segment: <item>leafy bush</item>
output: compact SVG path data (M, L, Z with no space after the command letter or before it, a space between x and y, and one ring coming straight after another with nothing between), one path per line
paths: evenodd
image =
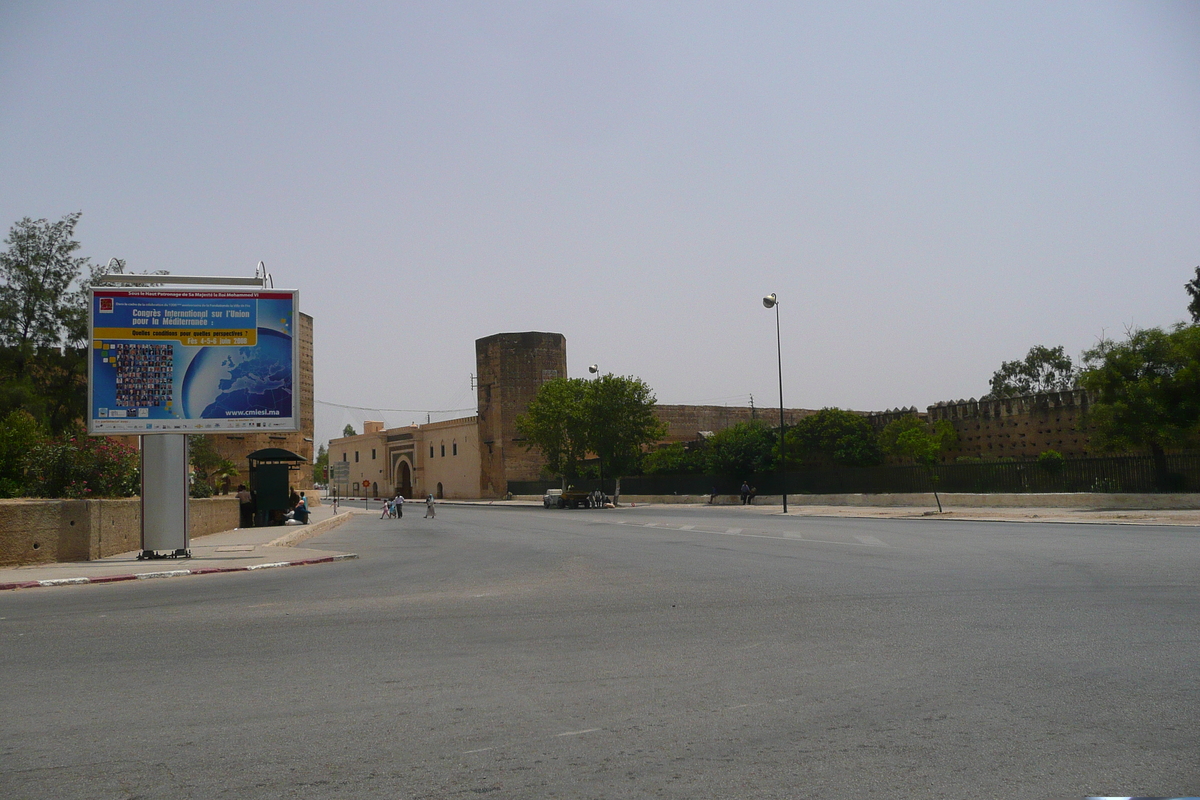
M642 463L642 469L645 474L665 474L669 475L684 474L691 474L702 472L704 468L704 461L699 451L695 452L689 451L683 443L674 443L651 451L645 454Z
M919 464L930 466L938 462L942 452L952 447L957 442L957 434L951 424L945 420L941 420L931 425L915 416L906 416L893 421L886 426L879 436L879 443L882 450L890 456L910 459Z
M1047 450L1039 454L1037 461L1040 467L1050 474L1056 474L1062 471L1065 465L1066 459L1062 454L1054 450Z
M25 492L25 476L24 457L43 437L43 431L34 417L22 409L9 413L0 423L0 497L17 497Z
M708 474L745 480L750 476L767 472L776 467L778 452L778 432L762 423L756 421L738 423L715 434L707 440L704 452L706 470Z
M881 463L883 459L876 433L864 416L835 408L826 408L800 420L787 431L785 435L789 456L798 455L805 463L822 464L832 463L853 466L872 466Z
M30 449L24 459L26 494L34 497L85 499L103 497L126 497L136 495L140 489L139 457L136 448L105 437L89 437L80 430L58 438L39 442Z

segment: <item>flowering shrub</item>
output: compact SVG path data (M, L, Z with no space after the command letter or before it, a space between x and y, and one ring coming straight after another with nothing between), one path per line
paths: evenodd
M37 497L82 499L102 497L126 497L136 495L140 490L139 457L135 448L104 437L90 437L80 431L35 444L25 457L25 494Z

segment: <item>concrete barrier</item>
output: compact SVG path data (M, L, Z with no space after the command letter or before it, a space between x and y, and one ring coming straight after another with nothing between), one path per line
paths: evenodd
M140 498L77 500L21 499L0 500L0 566L95 560L141 548L141 509ZM235 495L189 500L191 539L236 528L239 524L239 503Z

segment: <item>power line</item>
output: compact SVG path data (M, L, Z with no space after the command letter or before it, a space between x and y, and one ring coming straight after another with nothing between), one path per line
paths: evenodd
M474 407L454 409L392 409L372 407L366 407L340 404L319 400L315 400L314 402L321 405L352 410L381 412L386 413L417 413L421 414L444 413L457 413L467 411L476 411Z

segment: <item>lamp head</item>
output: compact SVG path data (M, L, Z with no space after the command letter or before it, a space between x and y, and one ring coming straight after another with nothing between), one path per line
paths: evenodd
M765 308L770 309L776 306L778 302L777 298L775 293L771 293L763 298L763 304Z
M590 365L588 369L590 373L594 374L598 373L598 365L594 364Z

